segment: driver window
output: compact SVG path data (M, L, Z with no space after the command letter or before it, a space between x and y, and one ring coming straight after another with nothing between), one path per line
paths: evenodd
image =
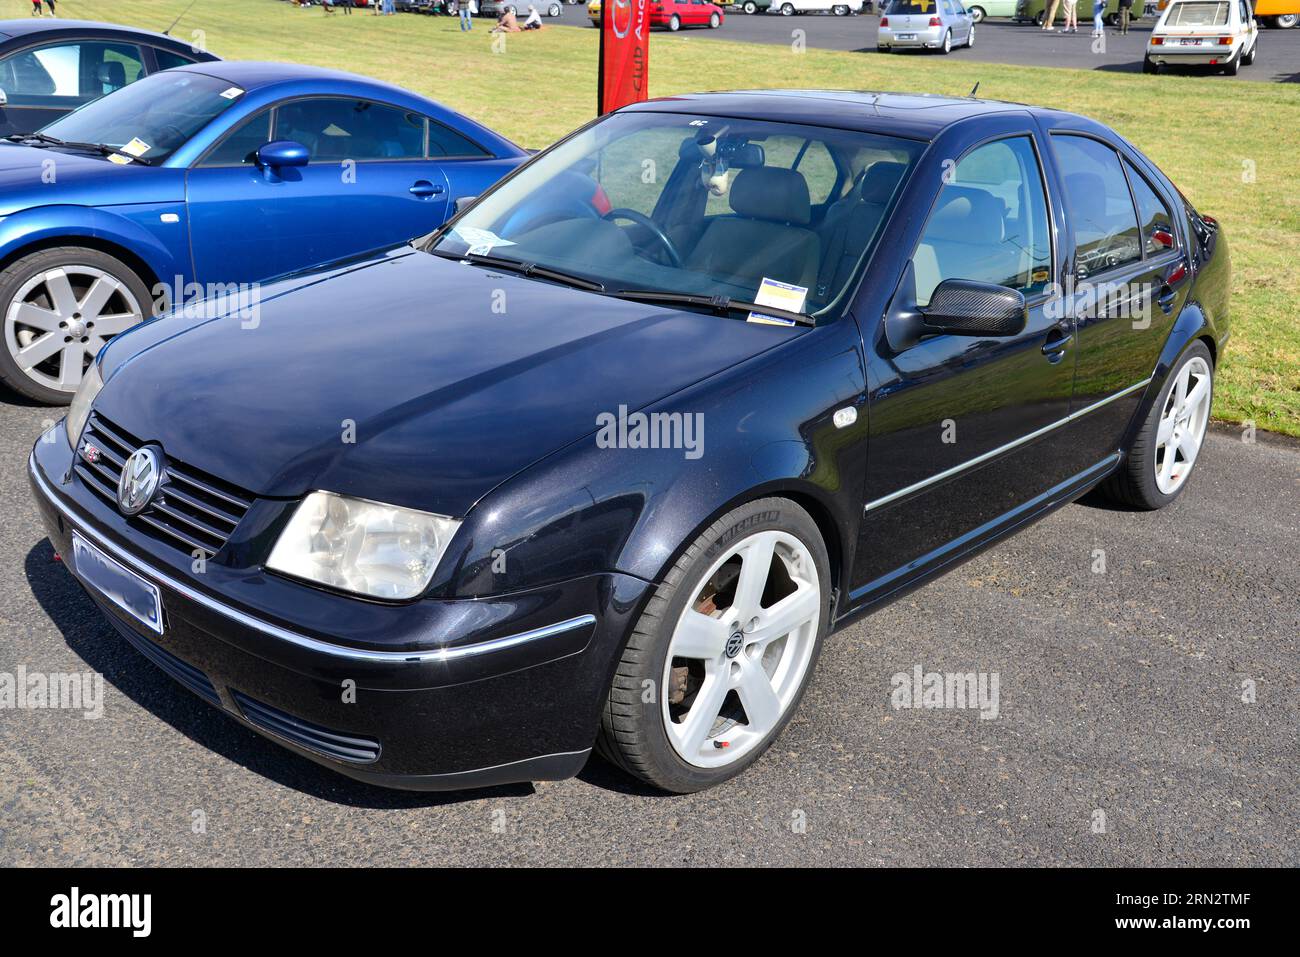
M934 289L945 279L962 279L1002 285L1022 292L1028 297L1044 290L1051 278L1051 249L1045 193L1035 150L1029 138L1021 136L989 143L968 153L953 169L949 181L941 189L913 258L917 305L927 306Z
M237 166L254 163L254 152L270 141L270 125L271 111L268 109L246 120L222 140L198 165L202 167L220 167Z

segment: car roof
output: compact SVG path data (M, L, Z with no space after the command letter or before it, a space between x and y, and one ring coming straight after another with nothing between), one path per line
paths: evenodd
M156 45L188 47L190 44L183 40L158 32L98 21L27 17L23 19L0 20L0 34L5 38L29 37L38 34L47 34L54 38L61 34L96 34L110 36L131 37L140 40L147 40Z
M742 119L771 120L931 140L952 123L972 117L1002 112L1045 112L1035 107L1000 101L926 94L854 91L762 90L699 93L659 98L625 107L624 111L703 113Z
M251 90L285 84L321 82L359 84L403 98L428 99L417 94L373 78L335 69L293 63L221 60L216 62L189 64L174 68L170 72L188 71L202 73L232 82L247 90Z

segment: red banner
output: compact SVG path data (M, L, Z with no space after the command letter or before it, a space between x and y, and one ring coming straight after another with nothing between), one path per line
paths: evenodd
M603 115L625 105L647 100L649 27L648 0L602 0L601 15L600 48L598 70L598 113Z

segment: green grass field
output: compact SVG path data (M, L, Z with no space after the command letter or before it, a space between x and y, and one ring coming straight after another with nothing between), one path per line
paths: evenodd
M650 92L654 97L695 90L780 87L922 91L965 95L979 81L981 96L1051 106L1083 113L1110 124L1158 163L1202 212L1218 217L1228 232L1234 263L1234 334L1218 377L1215 416L1232 421L1253 420L1258 427L1300 436L1300 329L1295 304L1300 298L1300 162L1300 87L1202 76L1160 76L979 64L956 57L884 57L724 42L656 33L651 45ZM594 116L597 31L562 27L507 37L496 47L482 20L471 34L461 34L454 18L405 15L380 18L365 12L327 17L320 7L301 9L277 0L198 0L172 32L175 37L198 41L224 58L298 61L351 70L399 84L465 112L527 146L540 147ZM163 29L191 0L60 0L59 14ZM848 20L845 29L861 31L865 47L874 39L875 18ZM28 0L5 0L8 16L28 16Z

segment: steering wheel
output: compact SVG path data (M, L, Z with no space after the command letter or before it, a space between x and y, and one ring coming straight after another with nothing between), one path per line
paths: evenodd
M675 268L681 268L683 263L682 257L674 242L660 226L647 216L633 209L627 208L614 208L604 214L602 218L611 221L622 219L631 221L647 229L658 242L667 255L671 265Z

